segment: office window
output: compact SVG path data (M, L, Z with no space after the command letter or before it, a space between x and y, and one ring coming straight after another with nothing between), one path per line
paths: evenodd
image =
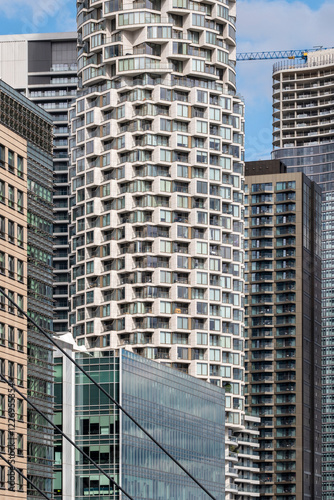
M24 335L23 330L19 329L17 331L17 350L21 352L23 352L23 347Z
M19 421L23 421L23 400L19 399L17 399L17 420Z
M23 158L21 156L17 155L17 173L18 177L23 177Z
M5 415L5 409L6 411L5 402L5 397L4 395L0 395L0 417L4 417Z
M14 187L10 185L8 185L8 205L10 208L14 208L15 198L15 194Z
M8 276L12 279L14 279L15 275L14 266L14 257L8 255Z
M4 252L0 252L0 272L1 274L5 274L6 267L5 260L5 254Z
M4 430L0 430L0 452L4 452L5 450L5 432Z
M7 329L8 333L8 346L10 349L14 349L15 347L15 330L13 326L8 325Z
M8 220L8 241L12 243L14 243L14 222Z
M24 374L24 370L23 365L19 364L17 364L17 385L21 387L23 387Z
M17 242L18 246L23 247L23 227L21 225L17 225Z
M19 190L17 190L17 210L22 213L23 211L23 192Z
M3 489L5 488L5 466L0 466L0 488Z

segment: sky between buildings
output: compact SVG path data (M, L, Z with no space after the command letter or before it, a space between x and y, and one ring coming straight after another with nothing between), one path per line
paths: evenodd
M301 49L309 49L317 46L334 47L333 21L334 17L334 0L237 0L237 32L238 52ZM237 63L238 92L244 97L246 104L246 160L266 159L270 157L272 136L272 69L274 61L255 61ZM76 0L0 0L0 34L11 34L68 31L76 31Z

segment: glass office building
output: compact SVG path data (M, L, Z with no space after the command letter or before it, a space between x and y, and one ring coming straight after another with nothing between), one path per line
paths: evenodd
M225 397L222 389L151 361L125 350L94 352L93 356L77 353L77 359L84 368L147 430L218 500L224 500L225 466ZM75 442L108 473L136 500L207 500L207 495L147 437L102 394L81 372L76 371L75 419ZM90 495L97 499L117 499L126 497L111 487L107 478L98 472L95 467L77 453L75 463L75 500L82 500ZM55 359L57 376L56 383L56 409L61 410L59 404L64 396L61 388L64 380L63 359L57 355ZM56 493L60 499L64 493L61 478L62 472L61 465L67 457L62 457L61 442L57 447L58 480ZM57 417L59 425L75 415L65 406Z

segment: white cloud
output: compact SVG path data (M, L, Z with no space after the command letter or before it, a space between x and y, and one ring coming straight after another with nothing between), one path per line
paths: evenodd
M2 22L4 22L4 18L13 19L19 21L22 27L21 32L37 32L42 31L52 25L53 31L59 30L63 31L76 29L75 14L72 7L76 8L73 0L0 0L0 9L2 16Z
M334 16L334 2L325 1L317 10L313 10L306 4L301 1L289 2L285 0L239 0L238 4L238 52L253 50L275 50L311 48L316 45L331 46L333 42L333 32L332 23Z
M332 47L334 43L332 22L334 18L334 2L328 0L312 10L306 3L299 0L290 2L283 0L238 0L237 5L237 52L264 51L298 49L309 49L315 46ZM271 150L271 143L269 131L272 125L271 120L272 90L272 68L275 60L259 61L239 62L237 66L238 86L238 91L244 96L246 104L246 145L253 160L257 151L263 157L267 151L267 157ZM250 155L246 151L247 158L250 159Z

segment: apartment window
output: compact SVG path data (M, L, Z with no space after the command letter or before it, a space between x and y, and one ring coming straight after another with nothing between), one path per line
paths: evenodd
M202 254L206 255L208 252L208 248L207 243L199 242L197 242L197 254Z
M160 210L160 221L163 222L167 223L171 223L171 212L169 211L164 210Z
M206 285L208 284L208 276L206 272L197 272L197 284Z
M163 314L171 314L171 304L170 302L162 301L160 303L160 312Z
M188 118L189 114L189 107L186 105L178 104L177 107L177 116L182 117Z
M161 331L160 334L160 342L163 344L171 344L171 332L165 332Z
M220 350L218 349L210 349L210 361L220 361Z
M160 152L160 160L166 162L171 162L171 151L169 150L161 149Z
M5 325L2 323L0 323L0 345L5 345ZM1 294L0 295L0 308L1 306L1 297L5 297Z
M169 120L161 118L160 121L160 127L161 131L171 131L171 120Z
M197 363L197 375L202 376L207 376L208 374L208 365L205 363Z
M86 266L86 270L87 274L93 273L94 271L94 261L89 261L91 262L87 262Z
M186 317L182 317L178 316L177 319L177 328L180 329L188 329L188 318Z
M208 129L208 125L207 122L203 121L197 120L197 132L200 133L207 134Z
M210 107L209 110L209 114L210 120L214 120L219 121L220 119L220 109Z
M210 319L210 330L213 331L220 331L220 320L218 319Z
M218 289L214 289L210 288L210 301L220 301L220 290Z
M207 194L208 190L207 182L199 181L197 181L197 193L203 194Z
M92 321L90 321L86 323L86 334L90 334L94 333L94 322Z
M202 345L207 345L208 341L207 337L207 333L203 333L199 332L197 334L197 344Z

